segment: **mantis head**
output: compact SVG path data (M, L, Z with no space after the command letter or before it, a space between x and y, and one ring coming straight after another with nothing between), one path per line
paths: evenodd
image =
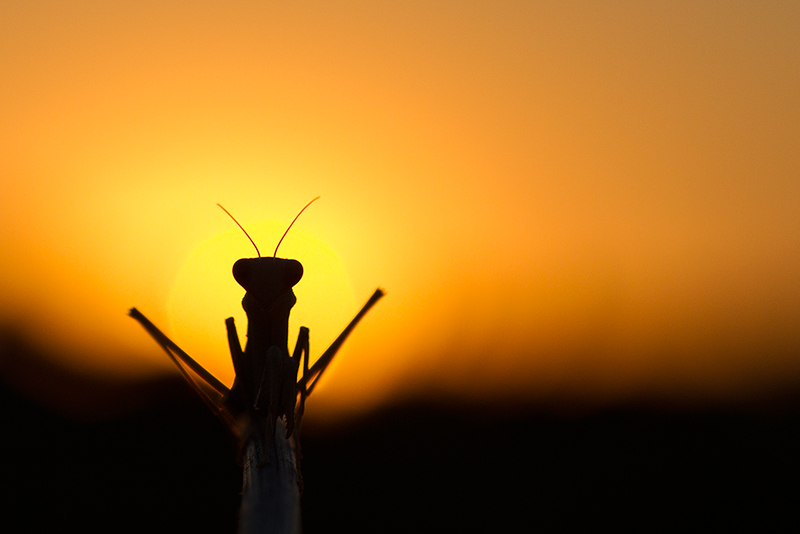
M298 260L269 257L239 259L235 262L233 268L234 279L266 310L272 309L276 303L285 298L289 297L294 305L293 286L297 284L303 275L303 267Z

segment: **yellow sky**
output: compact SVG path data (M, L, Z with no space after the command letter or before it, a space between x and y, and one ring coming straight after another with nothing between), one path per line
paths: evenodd
M226 373L224 318L234 314L244 337L241 291L224 268L196 275L211 257L225 266L254 250L214 203L225 204L268 252L297 211L314 196L322 196L298 221L280 251L305 263L307 277L297 286L299 320L311 328L312 352L317 356L378 285L389 293L355 332L320 391L326 408L352 410L425 390L466 397L573 395L603 398L650 392L672 396L725 396L777 385L800 377L800 9L795 1L748 4L677 2L310 2L299 7L273 2L26 2L0 3L0 222L0 323L17 328L82 371L139 376L169 370L170 363L125 311L135 305L184 347L202 347L186 324L217 325L220 344L203 363Z

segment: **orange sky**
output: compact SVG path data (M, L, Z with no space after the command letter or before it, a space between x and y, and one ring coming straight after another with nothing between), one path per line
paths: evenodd
M31 340L82 371L139 376L169 370L170 362L125 311L135 305L190 352L223 376L229 372L223 319L235 314L243 338L246 325L229 267L238 257L253 256L252 247L214 203L223 203L269 252L292 217L311 197L323 197L299 219L280 251L305 263L291 343L301 322L311 328L312 352L317 356L378 285L389 292L350 339L319 395L330 410L353 410L423 390L465 397L575 395L611 399L646 392L668 395L726 397L800 378L800 8L795 1L737 5L688 2L388 2L306 3L300 8L273 2L28 2L0 3L0 221L0 323L21 327ZM219 336L217 349L186 324Z

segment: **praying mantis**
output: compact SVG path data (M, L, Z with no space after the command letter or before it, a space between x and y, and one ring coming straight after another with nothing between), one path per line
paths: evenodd
M242 350L233 317L225 320L229 347L235 373L234 381L230 389L183 351L140 312L135 308L130 308L129 315L139 322L174 362L186 380L215 414L223 420L238 443L239 463L246 453L245 490L248 486L248 466L251 479L257 475L252 472L289 457L294 465L293 454L281 456L287 449L284 444L300 426L307 398L314 390L323 374L344 342L363 317L386 294L379 287L354 318L315 363L309 367L309 329L301 326L294 350L290 355L288 348L288 322L291 309L297 301L292 288L302 279L303 267L298 260L277 258L278 247L301 213L320 197L316 197L302 208L281 237L272 257L262 257L254 241L234 217L220 205L246 235L256 249L257 257L240 259L233 264L233 277L246 291L242 304L248 319L246 347ZM242 522L254 523L252 519L244 517L248 495L243 491ZM298 380L301 359L303 372Z

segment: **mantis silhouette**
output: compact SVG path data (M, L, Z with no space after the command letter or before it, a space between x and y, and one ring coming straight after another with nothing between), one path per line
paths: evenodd
M292 288L302 279L303 268L298 260L277 258L277 250L289 230L300 215L318 196L301 209L279 241L272 257L261 257L258 248L244 229L224 207L220 206L242 230L256 249L258 257L237 260L233 266L233 277L246 291L242 302L248 321L246 347L242 350L233 317L225 319L227 334L235 375L233 384L230 389L183 351L134 307L128 314L138 321L172 359L188 382L215 414L222 419L238 442L240 463L243 451L250 441L255 440L262 445L263 455L259 467L268 461L270 450L275 440L277 419L285 420L285 437L289 438L301 422L307 397L311 394L343 343L361 319L384 295L383 289L377 289L355 317L325 352L309 368L309 329L301 326L294 350L290 357L288 346L288 318L296 299ZM302 377L297 378L301 360L303 364Z

